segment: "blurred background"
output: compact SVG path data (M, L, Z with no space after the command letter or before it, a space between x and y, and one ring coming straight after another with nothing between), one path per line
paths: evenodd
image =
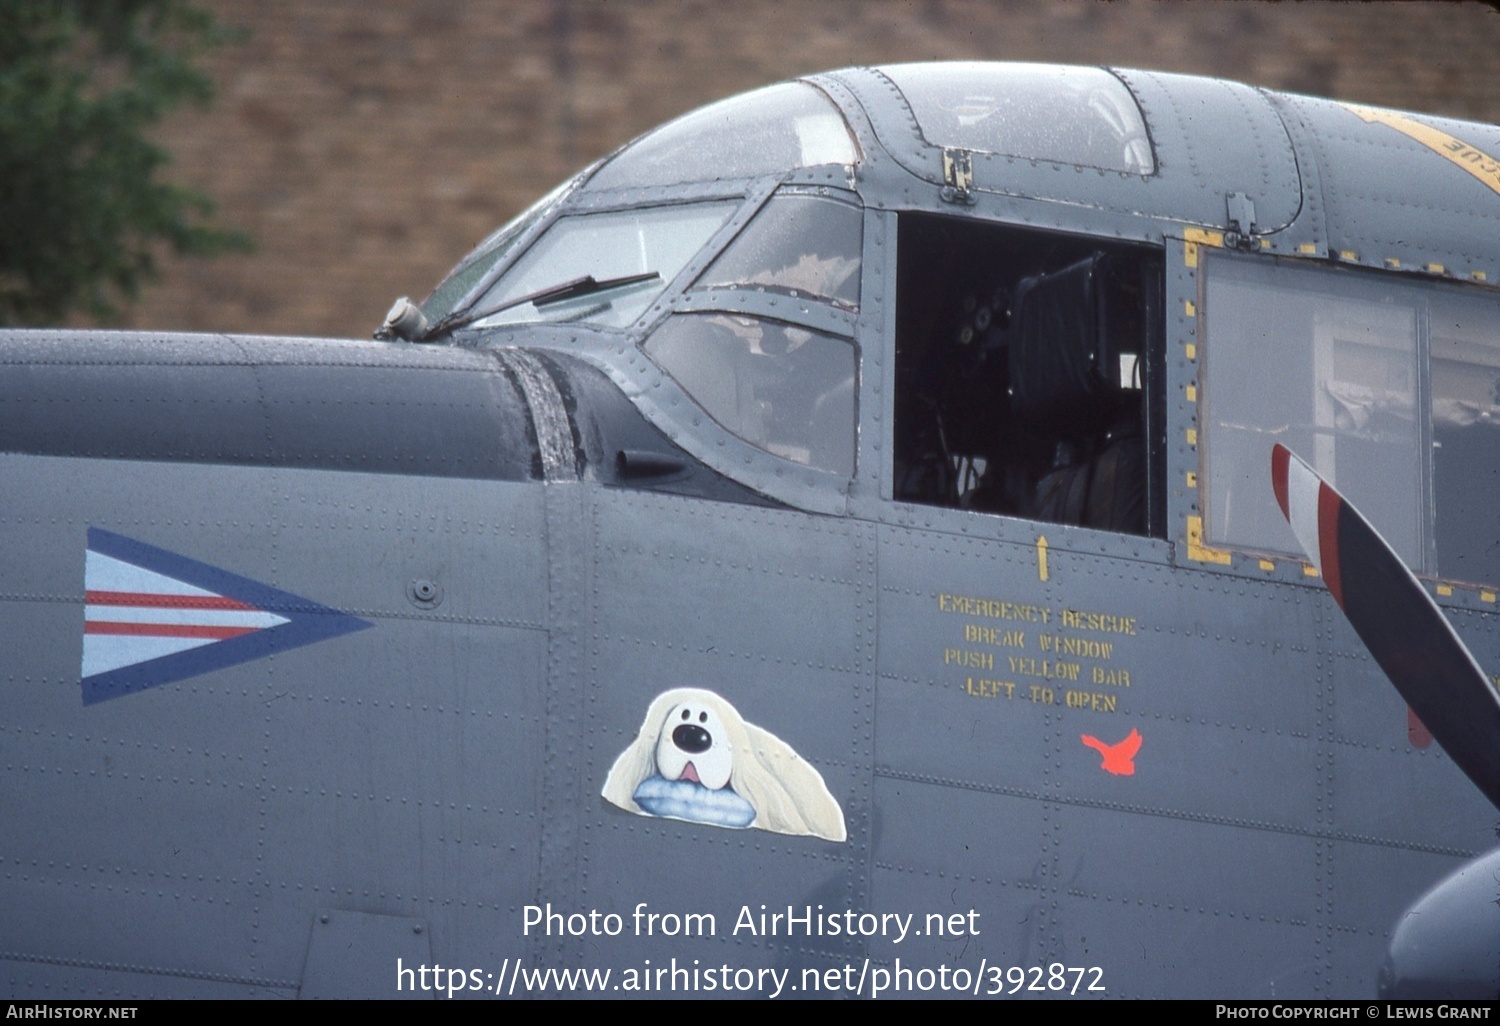
M200 62L218 90L213 106L173 113L154 132L174 158L165 176L205 192L218 203L217 223L249 232L256 250L212 259L162 257L160 279L110 323L139 328L368 337L398 295L421 299L474 244L574 170L664 120L717 98L797 75L854 64L951 59L1011 60L1119 65L1220 76L1273 88L1490 122L1500 121L1500 16L1484 3L1316 3L979 0L504 0L197 0L222 23L245 30L241 40L208 53Z

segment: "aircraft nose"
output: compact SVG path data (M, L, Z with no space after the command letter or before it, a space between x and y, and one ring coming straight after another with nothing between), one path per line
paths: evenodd
M673 732L672 737L674 744L683 751L694 754L704 752L712 745L712 737L708 731L700 726L689 724L678 725Z

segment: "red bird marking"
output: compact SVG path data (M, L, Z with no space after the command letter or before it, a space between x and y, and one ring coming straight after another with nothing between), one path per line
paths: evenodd
M1142 736L1133 727L1130 733L1123 741L1109 746L1091 735L1081 735L1082 744L1098 751L1102 757L1102 769L1113 775L1133 775L1135 771L1133 760L1142 743Z

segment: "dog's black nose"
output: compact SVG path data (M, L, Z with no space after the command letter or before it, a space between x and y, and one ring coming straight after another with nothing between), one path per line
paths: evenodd
M706 729L692 724L683 724L675 728L672 735L673 742L680 749L689 753L701 753L712 746L712 737Z

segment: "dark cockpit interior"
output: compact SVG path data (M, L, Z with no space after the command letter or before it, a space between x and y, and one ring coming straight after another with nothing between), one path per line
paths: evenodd
M899 224L895 499L1137 534L1161 534L1162 496L1157 480L1164 442L1160 422L1160 365L1162 258L1155 250L921 214L905 214Z

